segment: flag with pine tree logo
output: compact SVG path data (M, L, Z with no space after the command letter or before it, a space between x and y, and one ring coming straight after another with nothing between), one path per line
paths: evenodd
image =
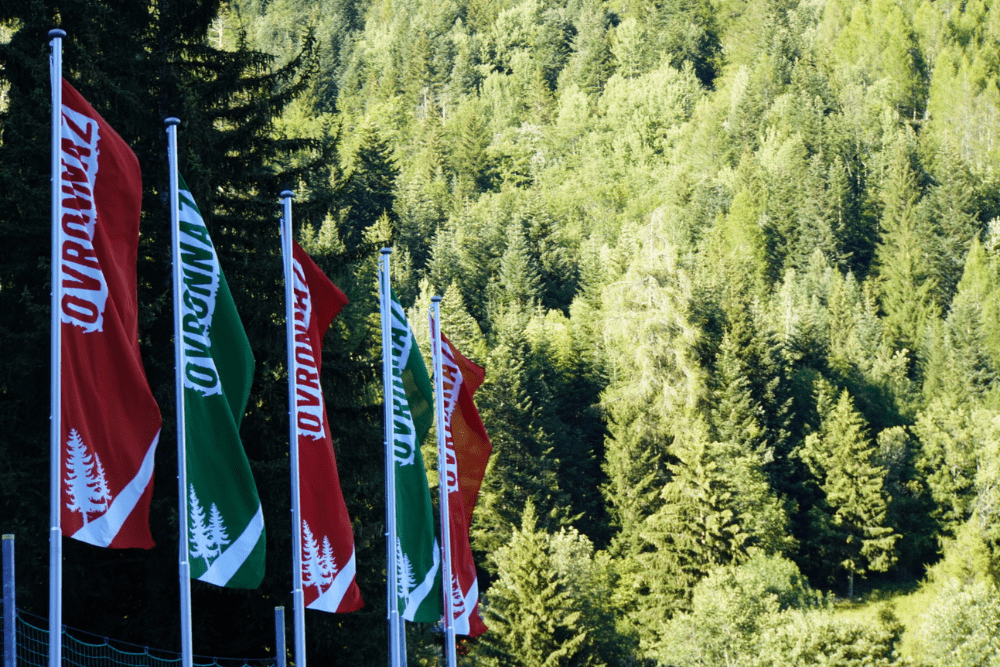
M356 580L356 563L353 531L340 484L328 417L320 380L323 337L335 317L348 302L347 297L330 280L297 243L293 241L292 281L293 287L295 376L292 380L296 399L295 425L299 458L299 497L302 527L302 582L305 607L330 612L350 612L361 608L364 604Z
M485 379L484 369L462 355L442 333L441 338L442 375L445 442L445 463L449 514L452 581L451 586L455 632L475 638L487 630L479 612L478 580L470 543L470 531L472 515L492 450L492 446L472 396Z
M63 293L57 314L61 333L61 468L61 529L63 534L97 546L119 548L153 548L149 525L155 454L161 427L160 413L147 382L139 350L136 269L142 189L139 161L126 143L70 84L62 79L60 162L61 221L57 229L59 278Z
M254 366L251 349L203 219L183 179L180 179L179 197L180 257L182 277L181 298L184 397L188 493L186 510L188 522L189 556L192 577L215 585L242 588L256 588L263 578L265 537L263 515L258 494L239 435L239 427L249 395Z
M392 440L395 481L397 600L401 616L408 621L439 622L442 613L440 551L434 532L434 520L428 484L420 447L433 421L433 391L425 365L401 306L393 291L390 304L391 373L392 395L386 398L392 401Z

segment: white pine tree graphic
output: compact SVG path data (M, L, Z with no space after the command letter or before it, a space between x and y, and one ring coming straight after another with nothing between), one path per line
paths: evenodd
M415 577L410 559L407 556L402 550L400 541L397 537L396 549L397 596L404 601L404 609L409 603L410 593L416 585Z
M331 544L327 536L323 537L322 547L319 559L319 567L322 579L323 586L330 586L339 570L336 564Z
M215 503L212 503L209 514L209 524L208 528L209 538L214 548L215 555L221 555L224 546L230 543L229 537L225 527L225 523L222 516Z
M84 525L88 523L90 514L106 512L111 499L104 470L95 454L91 454L79 433L75 429L71 429L67 443L65 462L67 470L64 480L68 497L67 507L72 511L81 513Z
M457 575L453 574L452 577L452 589L451 593L452 599L452 606L453 618L460 618L465 612L465 600Z
M96 478L95 481L94 493L92 497L95 503L99 503L102 507L101 512L105 512L109 509L112 498L107 482L105 471L98 454L94 452L94 457L95 465L94 469Z
M302 546L303 552L302 565L303 587L316 586L318 593L322 594L322 587L324 578L322 571L320 549L316 540L306 521L303 519L303 539Z
M190 558L203 558L206 564L206 568L210 566L212 557L216 555L216 551L209 527L205 521L205 513L200 503L192 483L190 487L189 497L190 515L189 526Z

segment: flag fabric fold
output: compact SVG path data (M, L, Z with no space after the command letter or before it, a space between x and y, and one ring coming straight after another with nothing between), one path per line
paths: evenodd
M488 630L479 613L477 576L469 539L472 515L491 452L492 446L473 400L473 394L483 382L485 374L482 368L462 355L442 333L441 346L442 383L444 388L445 460L449 517L452 583L450 587L455 633L474 637Z
M142 190L141 174L137 158L125 142L66 80L62 80L60 185L62 212L59 228L59 277L63 291L59 312L61 334L61 526L63 534L97 546L120 548L150 548L154 545L149 528L149 508L152 491L154 457L161 426L160 412L147 382L139 351L136 270Z
M391 349L383 352L391 355L391 395L385 399L392 401L392 441L395 482L397 604L404 620L435 623L440 620L442 612L440 547L434 533L434 519L427 479L420 448L433 422L433 392L424 361L417 346L403 309L393 291L389 307Z
M180 178L179 207L181 282L181 317L186 447L188 544L192 577L215 585L238 588L256 588L263 579L265 534L262 507L238 431L249 395L255 365L251 349L203 219L185 183Z
M364 604L356 580L355 548L351 523L341 488L320 379L323 337L335 317L348 302L347 298L327 277L309 256L293 241L294 346L296 373L294 380L296 413L295 420L299 461L299 492L302 539L301 564L305 607L330 612L350 612L361 608Z

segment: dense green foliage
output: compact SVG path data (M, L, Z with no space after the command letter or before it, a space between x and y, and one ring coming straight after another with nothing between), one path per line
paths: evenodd
M490 635L463 646L462 665L899 665L902 627L887 609L871 624L838 617L834 600L883 583L924 581L935 602L915 634L927 665L1000 664L997 603L1000 565L1000 12L981 0L679 0L272 0L170 2L0 0L0 220L5 240L0 251L0 530L17 533L21 551L45 552L47 257L47 90L45 32L57 24L67 28L67 76L140 154L146 186L139 274L143 356L164 415L151 554L119 554L68 544L66 623L136 642L176 645L173 563L171 360L163 116L182 117L182 168L206 216L257 357L257 377L243 433L266 510L270 553L265 585L251 594L196 588L196 613L209 620L197 650L258 655L268 647L270 606L289 603L287 466L276 193L295 187L297 235L352 301L327 338L324 376L341 474L358 541L358 579L369 606L352 616L309 616L312 653L331 664L375 664L384 659L379 345L374 270L378 246L393 245L394 285L419 333L430 295L442 293L446 333L488 372L477 399L495 448L472 529ZM18 597L23 607L44 613L44 561L24 564ZM414 662L434 661L433 633L413 627L409 645Z

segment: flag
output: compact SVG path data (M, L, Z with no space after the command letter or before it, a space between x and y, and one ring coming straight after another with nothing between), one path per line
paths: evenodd
M262 508L238 432L249 394L254 366L251 350L204 221L183 179L179 183L179 237L181 257L181 316L186 447L188 544L192 577L215 585L242 588L256 588L263 578L265 535Z
M302 540L302 581L305 607L330 612L351 612L363 607L363 602L355 577L356 567L353 532L341 488L320 379L323 337L335 317L348 302L347 298L327 277L297 243L293 242L294 348L296 371L294 382L296 401L296 429L299 458L299 488Z
M139 162L130 148L70 84L62 80L60 183L62 207L59 235L59 278L63 292L58 313L61 331L61 525L63 534L98 546L120 548L150 548L154 546L148 525L155 453L162 419L146 378L139 351L136 270L142 190Z
M428 485L420 447L434 419L432 404L433 392L427 370L402 308L393 291L390 303L391 379L392 395L386 399L392 401L392 441L395 482L397 603L402 617L408 621L437 622L441 619L440 562L440 548L434 533L434 521Z
M483 382L485 375L484 370L458 352L442 333L441 359L444 393L445 457L449 518L452 580L450 589L453 606L453 621L456 633L475 637L488 630L479 615L478 602L478 582L469 539L471 520L492 447L473 400L473 394Z

